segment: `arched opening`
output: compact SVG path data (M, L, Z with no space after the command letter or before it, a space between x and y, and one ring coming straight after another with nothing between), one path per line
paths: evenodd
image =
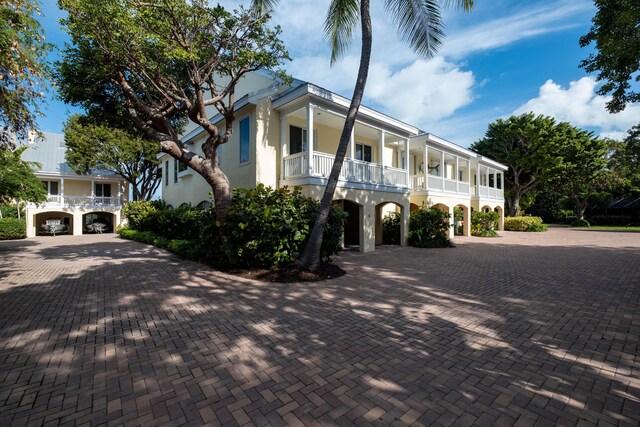
M208 209L211 207L211 203L208 201L204 200L199 203L198 203L197 207L200 208L204 209Z
M494 211L498 213L499 217L498 218L498 230L500 231L504 231L504 219L503 208L499 206L498 206L494 208Z
M83 215L82 219L83 223L83 234L110 233L114 231L114 222L115 215L111 213L107 212L92 212Z
M65 212L46 212L35 215L34 223L37 235L48 235L69 234L73 234L73 215Z
M412 213L418 211L420 208L420 206L414 203L410 203L410 212Z
M481 208L481 211L485 213L491 212L491 207L487 205L486 205Z
M343 245L344 249L349 250L360 250L362 231L362 206L349 200L338 200L333 203L343 209L347 215L344 226Z
M403 206L394 202L384 202L377 205L375 209L375 245L401 245L402 229Z
M470 231L470 208L464 205L457 205L454 209L454 234L462 236L469 236Z

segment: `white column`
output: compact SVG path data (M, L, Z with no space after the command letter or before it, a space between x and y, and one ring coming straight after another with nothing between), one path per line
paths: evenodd
M314 110L313 105L307 105L307 145L308 155L309 175L312 176L314 172L313 167L314 163L313 160L314 150L313 146L314 142L313 137L313 124L314 116L313 118Z
M444 151L441 151L441 159L440 166L441 174L441 178L444 179L446 174L445 160L445 156ZM443 185L443 190L444 188L444 182Z
M91 194L92 200L95 196L95 181L92 180L91 183ZM163 172L164 174L164 171Z
M286 116L281 116L280 121L280 132L281 154L281 179L285 179L286 175L285 164L285 158L288 154L287 139L287 120Z
M351 131L349 147L349 151L350 157L351 159L355 159L355 122L354 125Z
M424 181L423 186L425 190L428 189L428 172L429 168L428 155L428 147L425 141L424 152L423 167L423 171Z
M115 205L121 205L122 203L121 199L122 189L122 182L116 182L117 190L117 198L116 202L118 202L113 204Z
M409 171L409 140L407 137L404 142L405 142L405 151L404 155L405 161L405 168L407 179L406 185L408 186L410 174L409 176L410 169Z
M386 131L382 130L379 133L379 162L378 162L381 166L381 180L384 185L385 181L385 176L384 171L385 173L384 167L385 163L384 154L384 146L385 132Z
M479 196L480 196L480 192L479 187L481 182L480 179L480 165L478 162L476 169L476 195Z
M489 187L489 168L486 168L486 182L485 180L487 188Z
M458 184L459 178L459 159L457 155L455 158L455 176L454 178L456 182L456 191L459 192L459 182Z
M60 196L61 200L60 202L63 206L64 204L64 178L61 178L60 183L61 181L60 188Z

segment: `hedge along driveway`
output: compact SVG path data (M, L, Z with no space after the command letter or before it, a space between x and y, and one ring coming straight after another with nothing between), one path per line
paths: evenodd
M338 260L350 274L334 281L299 284L270 284L235 278L177 258L160 249L106 235L48 237L0 244L0 319L0 425L49 422L135 424L185 423L284 424L306 423L339 424L359 423L444 425L545 424L639 423L638 338L640 331L640 242L634 233L597 233L567 229L552 229L546 233L503 233L501 239L456 238L457 248L435 249L385 247L371 254L345 253Z

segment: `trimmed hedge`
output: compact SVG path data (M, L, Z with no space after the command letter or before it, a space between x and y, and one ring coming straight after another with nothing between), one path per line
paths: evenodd
M519 217L509 217L505 218L504 223L504 229L510 231L533 232L543 232L548 230L547 226L543 222L542 217L532 216L521 216Z
M440 248L453 246L448 237L448 231L451 226L449 222L450 214L434 207L428 208L424 207L410 214L410 218L408 238L408 245L423 248Z
M186 258L206 261L221 269L240 267L269 267L288 264L294 261L308 241L320 203L303 195L298 186L292 190L286 188L272 189L261 184L256 189L236 189L225 223L217 221L214 208L207 210L184 205L172 210L162 201L144 202L131 202L125 209L124 213L130 226L120 231L122 237L137 240L167 249L178 254L186 253ZM322 260L328 260L340 250L344 223L346 215L340 208L332 207L324 232L321 253Z
M149 244L167 250L176 254L181 257L193 260L198 260L202 259L202 251L198 243L189 240L177 239L172 240L159 236L152 232L148 231L141 231L123 227L116 232L123 238Z
M471 217L471 235L479 237L497 237L499 236L496 230L500 216L498 212L493 211L487 212L483 212L473 211Z
M0 221L0 240L17 239L21 239L26 237L26 221L22 219L12 218L2 218Z
M587 220L583 219L579 219L570 224L573 227L590 227L590 223Z

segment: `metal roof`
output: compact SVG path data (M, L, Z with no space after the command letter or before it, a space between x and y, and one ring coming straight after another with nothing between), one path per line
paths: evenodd
M620 199L615 200L607 207L610 209L618 209L625 208L629 209L636 208L640 208L640 195L633 195L635 196L624 197Z
M27 145L28 147L22 154L22 160L30 162L36 162L41 166L37 168L36 172L54 174L84 176L95 176L116 175L111 172L102 170L94 171L87 175L78 175L71 169L65 158L66 152L66 146L63 134L59 134L43 132L43 137L36 138L34 142Z

